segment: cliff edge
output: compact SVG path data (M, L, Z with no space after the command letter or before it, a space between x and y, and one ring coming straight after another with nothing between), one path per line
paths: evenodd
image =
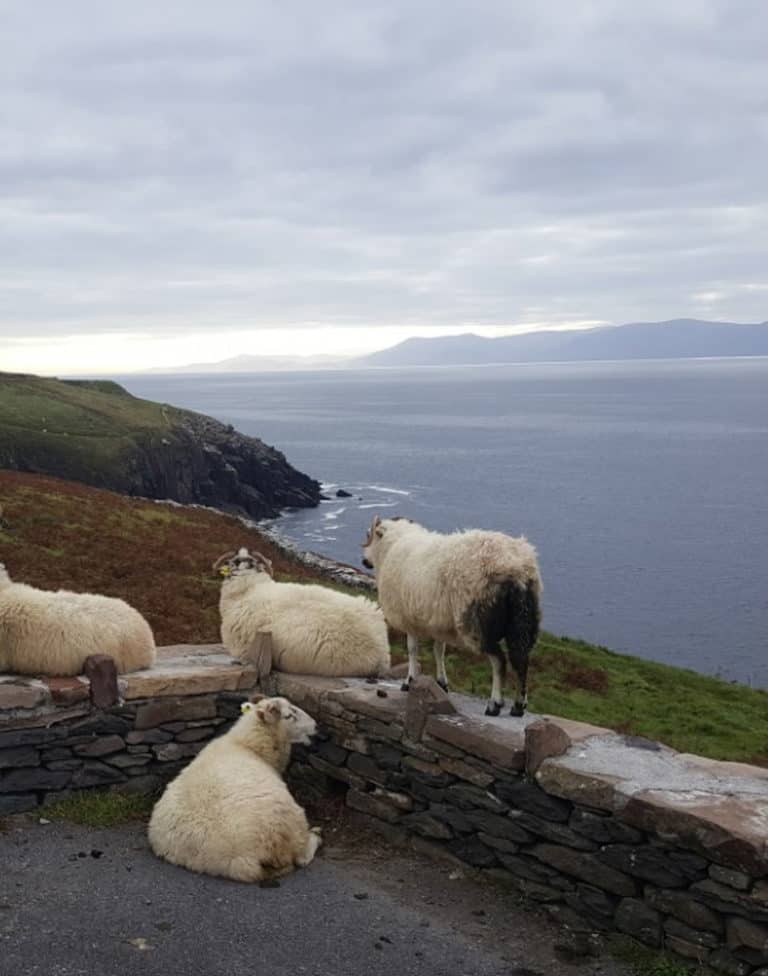
M113 381L60 380L20 374L0 373L0 468L54 476L130 495L206 505L256 518L275 517L283 507L314 507L320 500L320 484L293 467L279 451L212 418L172 406L137 398Z

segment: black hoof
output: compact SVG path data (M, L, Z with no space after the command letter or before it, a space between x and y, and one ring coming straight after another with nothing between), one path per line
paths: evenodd
M447 681L444 681L437 679L437 684L447 693L449 689Z
M486 716L499 716L501 709L501 703L491 701L487 706L485 712Z
M510 716L517 717L522 717L525 712L525 705L521 703L516 702L511 706L510 711Z
M404 692L408 692L410 687L410 678L402 683L401 688L400 690Z

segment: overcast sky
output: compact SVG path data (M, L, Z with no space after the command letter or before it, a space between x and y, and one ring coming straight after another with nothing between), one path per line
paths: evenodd
M768 14L763 0L594 0L431 2L388 0L383 3L131 0L129 4L0 0L0 368L46 372L125 369L224 358L238 353L353 352L390 345L407 335L478 330L490 335L524 328L693 316L738 321L768 319Z

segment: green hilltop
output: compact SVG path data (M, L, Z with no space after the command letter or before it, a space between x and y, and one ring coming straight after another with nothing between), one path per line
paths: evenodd
M293 468L280 452L209 417L132 396L116 382L101 380L62 380L19 374L0 373L0 467L54 476L128 494L210 505L244 513L257 518L276 515L282 507L316 505L319 499L319 484Z

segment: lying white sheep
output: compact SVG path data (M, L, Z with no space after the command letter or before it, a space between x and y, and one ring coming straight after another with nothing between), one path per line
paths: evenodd
M85 659L93 654L104 654L113 657L118 672L123 673L153 666L156 655L155 642L149 625L139 612L120 599L91 594L42 590L25 584L12 582L4 565L0 562L0 671L34 675L71 676L81 673Z
M289 873L295 867L310 864L321 842L318 830L309 828L303 809L292 798L282 778L294 742L308 743L316 728L314 719L282 697L243 703L243 715L227 733L209 743L168 787L154 808L148 828L149 843L156 855L190 870L246 882L252 882Z
M277 582L273 579L271 562L261 555L242 548L236 553L228 553L219 558L214 565L224 577L220 598L221 630L222 641L234 658L246 657L259 633L270 632L272 640L272 666L278 671L329 676L379 676L391 666L387 627L381 609L364 596L355 597L317 585Z
M540 597L542 588L535 550L524 538L514 538L498 532L475 530L444 535L430 531L407 519L395 518L382 521L376 516L363 545L365 567L375 569L379 600L389 625L407 634L409 669L404 691L418 672L418 638L433 638L439 683L447 690L444 662L445 645L488 654L493 670L492 694L485 714L498 715L504 702L502 688L506 672L506 658L500 642L504 640L509 661L519 678L519 689L511 715L522 715L527 705L527 681L528 657L537 639L540 621Z

